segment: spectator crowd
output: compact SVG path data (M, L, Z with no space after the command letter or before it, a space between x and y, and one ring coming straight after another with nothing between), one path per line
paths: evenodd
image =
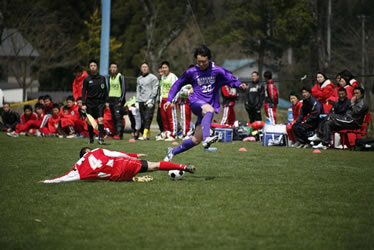
M101 76L98 72L98 63L94 60L90 60L88 73L80 66L74 67L75 78L72 85L72 94L66 98L64 103L54 103L50 95L40 96L34 107L25 104L21 115L11 109L10 104L1 99L2 107L0 129L6 132L8 136L17 137L21 135L54 136L62 138L88 138L91 145L96 137L99 144L104 144L104 138L122 139L126 120L124 115L128 115L131 125L133 139L142 140L151 140L151 124L155 113L160 133L154 138L158 140L173 141L177 139L188 139L194 134L194 127L191 121L191 113L188 96L193 92L192 86L188 84L182 87L169 106L164 104L168 101L169 91L178 78L171 70L170 62L164 61L159 65L158 76L151 73L147 62L139 66L141 74L137 79L136 95L126 100L126 84L124 75L118 72L118 66L115 62L110 64L108 76ZM308 86L303 87L299 93L290 93L289 97L292 107L293 120L287 125L287 133L292 147L303 148L312 147L325 150L329 145L332 131L360 128L365 116L368 112L368 106L364 98L365 92L351 72L344 70L336 75L335 83L322 72L316 72L316 82L312 88ZM249 125L262 120L261 109L265 110L267 124L277 124L278 92L270 71L266 71L263 75L264 83L260 81L261 75L257 72L253 72L248 87L244 92L245 100L245 108L248 114ZM222 118L219 125L226 127L233 127L236 119L234 107L238 96L237 90L225 84L220 90L222 103ZM191 64L189 68L196 66Z

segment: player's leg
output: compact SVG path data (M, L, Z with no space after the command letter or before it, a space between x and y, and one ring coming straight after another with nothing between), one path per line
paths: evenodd
M160 170L161 171L180 170L185 171L190 173L194 173L196 170L196 168L194 166L190 165L185 165L169 162L165 161L157 162L148 162L150 161L147 162L148 166L146 172L151 172ZM143 165L142 163L142 167L143 169ZM139 171L140 172L143 170Z
M222 118L220 124L223 125L227 123L228 119L229 111L229 107L228 105L224 103L222 106L223 108L223 113Z
M69 171L69 172L62 176L57 178L44 180L45 181L40 181L43 183L55 183L66 182L70 182L80 180L80 176L78 171L75 169L73 169Z
M203 118L201 124L203 136L203 140L202 144L204 148L209 148L211 144L217 141L218 140L218 136L210 136L211 123L213 118L214 110L212 106L208 104L204 104L201 108L202 108Z

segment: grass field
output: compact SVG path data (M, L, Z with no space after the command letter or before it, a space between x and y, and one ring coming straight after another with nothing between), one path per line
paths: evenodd
M263 147L258 143L217 143L218 152L204 152L200 146L174 158L175 162L195 164L197 168L197 174L187 176L183 181L169 181L166 172L151 173L155 180L150 183L109 182L105 181L52 184L40 184L39 180L60 176L69 170L77 160L79 148L87 145L88 140L26 137L10 138L3 132L0 136L1 154L1 166L0 249L7 249L374 249L374 153L330 150L324 151L320 154L313 154L311 149L294 149L282 147ZM158 161L162 159L166 149L172 143L152 141L129 143L127 134L124 141L109 141L105 148L121 151L148 154L147 160ZM238 152L239 147L245 147L249 152Z

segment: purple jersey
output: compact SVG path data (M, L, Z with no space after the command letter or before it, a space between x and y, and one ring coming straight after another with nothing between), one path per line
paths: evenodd
M184 72L184 73L172 86L169 92L168 97L168 101L171 103L174 97L184 85L191 84L193 88L193 93L189 96L189 100L191 104L198 101L202 101L206 103L211 105L216 113L218 113L220 108L219 95L219 91L222 85L230 85L230 87L239 87L241 83L232 73L221 67L216 65L210 61L209 66L206 70L201 70L197 65L191 68Z

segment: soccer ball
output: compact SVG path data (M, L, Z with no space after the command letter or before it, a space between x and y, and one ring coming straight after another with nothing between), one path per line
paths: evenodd
M184 178L184 176L185 172L181 170L170 170L168 173L169 178L172 180L180 180Z

